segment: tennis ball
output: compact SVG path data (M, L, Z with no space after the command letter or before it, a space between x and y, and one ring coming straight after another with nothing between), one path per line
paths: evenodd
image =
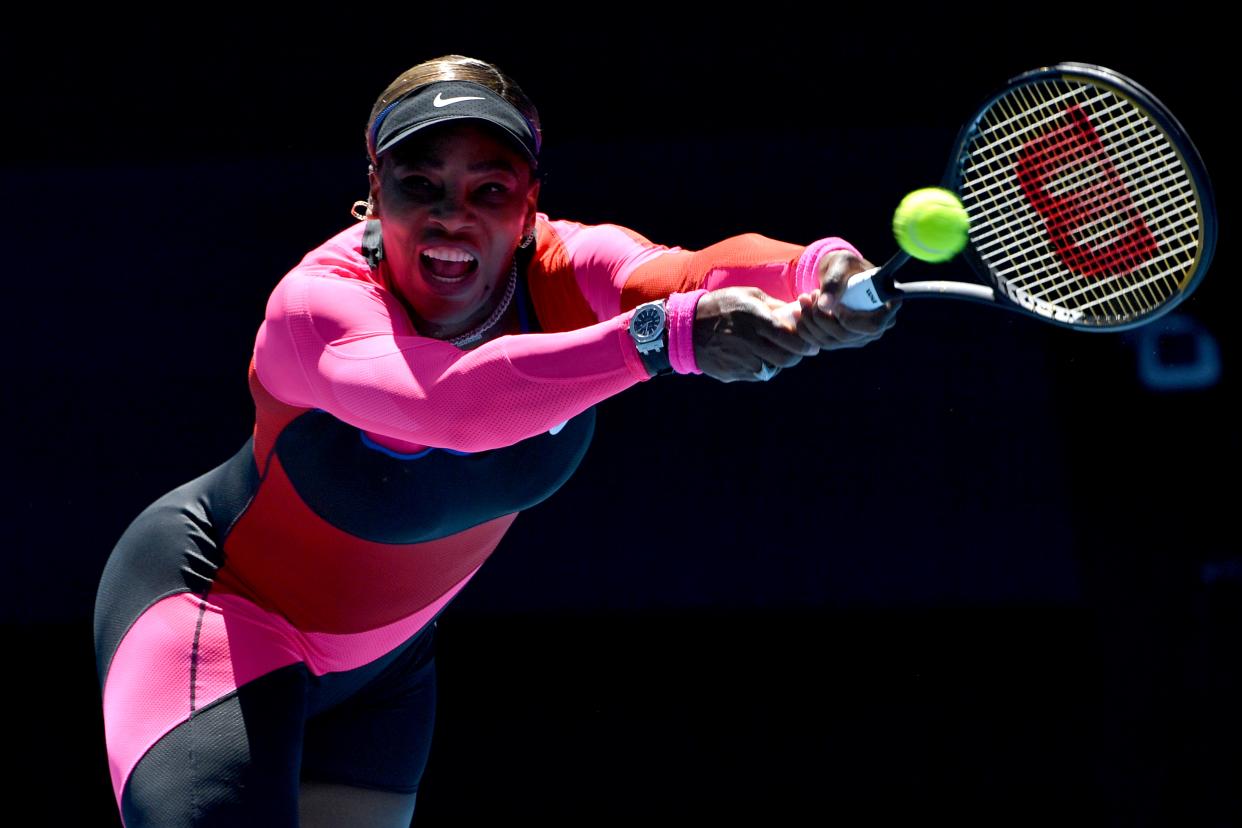
M893 232L900 247L912 257L928 262L943 262L951 259L964 248L968 240L969 220L966 210L954 192L938 187L918 189L905 196L894 213Z

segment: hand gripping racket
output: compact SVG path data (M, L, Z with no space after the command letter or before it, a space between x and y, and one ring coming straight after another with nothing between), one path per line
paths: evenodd
M1192 292L1210 265L1217 232L1212 188L1199 154L1174 116L1147 90L1109 69L1081 63L1063 63L1023 73L990 98L961 130L942 185L958 194L970 219L969 241L962 253L982 283L951 281L895 282L892 275L911 258L902 251L880 267L853 276L840 300L850 308L872 310L891 298L930 296L966 299L998 305L1076 330L1120 330L1145 324L1169 311Z

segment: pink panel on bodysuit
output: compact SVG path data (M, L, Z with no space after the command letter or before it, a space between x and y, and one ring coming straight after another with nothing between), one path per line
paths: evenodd
M301 662L315 675L353 670L378 659L419 632L477 572L477 568L434 603L387 626L353 634L301 633L282 617L236 595L220 595L207 602L192 593L180 593L162 599L144 611L122 639L111 661L103 690L103 712L110 773L118 808L126 781L145 753L170 731L190 718L192 710L200 710L230 694L243 685L282 667ZM194 658L196 636L198 657Z

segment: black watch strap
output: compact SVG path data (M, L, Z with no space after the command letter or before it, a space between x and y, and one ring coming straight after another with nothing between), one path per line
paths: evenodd
M652 377L670 374L674 372L670 362L669 353L669 333L667 325L661 335L662 346L659 350L655 350L644 353L640 351L640 357Z
M644 303L638 306L630 320L629 334L634 339L639 356L651 377L673 373L669 355L669 330L667 312L667 298ZM657 344L655 339L645 339L653 334L651 317L658 314L660 320L659 347L651 347ZM639 329L635 327L636 321L641 319Z

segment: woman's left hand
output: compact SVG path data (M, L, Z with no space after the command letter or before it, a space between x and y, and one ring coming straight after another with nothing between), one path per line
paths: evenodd
M804 356L816 355L820 350L797 332L793 322L784 312L790 305L756 287L732 286L709 291L697 303L692 337L696 363L703 374L723 382L768 380L784 368L795 366Z

